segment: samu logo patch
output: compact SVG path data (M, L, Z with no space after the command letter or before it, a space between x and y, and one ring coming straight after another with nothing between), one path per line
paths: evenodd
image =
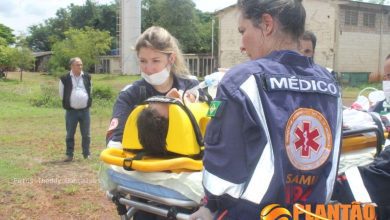
M333 147L331 130L324 116L319 112L315 110L306 108L299 108L290 116L285 129L285 145L288 157L291 163L299 170L312 170L317 168L326 162L331 152Z

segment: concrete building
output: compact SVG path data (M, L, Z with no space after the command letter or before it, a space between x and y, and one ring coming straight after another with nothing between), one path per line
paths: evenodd
M95 67L95 73L106 73L121 74L122 72L120 62L121 64L121 60L120 56L116 55L107 55L103 56L99 56L98 58L99 60L99 64L96 64Z
M35 59L34 66L33 70L31 71L38 72L47 72L48 70L48 66L49 60L53 54L53 52L51 51L46 51L44 52L33 52L33 55Z
M303 3L307 14L306 25L306 29L314 32L317 37L317 44L315 56L315 61L324 66L332 68L343 75L343 80L348 83L354 83L367 82L369 73L382 73L384 59L390 52L390 6L381 5L343 0L305 0ZM235 4L217 12L216 14L219 20L219 62L221 67L230 67L248 59L239 52L240 40L240 36L237 30L238 11ZM354 78L358 80L350 80Z
M117 29L119 37L119 43L121 62L120 61L121 71L122 74L139 74L139 70L136 53L134 49L135 43L138 37L141 33L141 0L120 0L118 28Z

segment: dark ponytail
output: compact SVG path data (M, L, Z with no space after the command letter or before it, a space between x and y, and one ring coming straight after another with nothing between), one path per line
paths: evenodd
M302 0L238 0L238 6L242 13L245 18L251 20L254 26L258 27L261 22L261 16L266 13L271 15L274 19L278 20L282 27L282 31L291 35L295 39L297 39L303 34L305 25L306 13L304 8L302 4Z

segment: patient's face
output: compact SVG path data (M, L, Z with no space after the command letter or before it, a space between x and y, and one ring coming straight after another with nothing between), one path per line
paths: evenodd
M164 117L167 118L169 117L169 104L165 103L151 103L150 102L149 107L155 110L159 113L159 115Z

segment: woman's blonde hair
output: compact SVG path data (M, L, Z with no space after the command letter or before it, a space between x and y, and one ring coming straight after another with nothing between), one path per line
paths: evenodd
M175 54L176 58L174 63L171 69L171 73L181 76L189 75L190 74L185 62L183 55L179 47L179 44L176 38L171 35L167 30L161 27L156 26L152 26L145 30L137 39L135 48L138 54L141 48L150 48L161 52L167 54Z

